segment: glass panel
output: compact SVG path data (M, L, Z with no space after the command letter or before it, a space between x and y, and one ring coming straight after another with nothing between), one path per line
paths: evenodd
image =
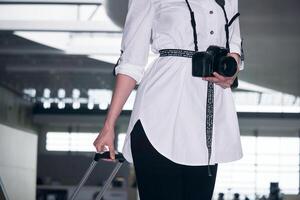
M279 152L279 148L278 148L280 145L280 138L278 137L265 137L259 136L261 137L257 137L257 153L262 154L266 154L264 153L271 154L278 154Z
M260 197L264 195L268 196L269 192L270 182L279 182L279 186L282 192L288 194L297 194L299 186L299 138L271 137L241 136L241 139L243 147L244 157L236 162L224 163L219 164L214 194L214 198L217 199L219 193L221 192L225 194L225 199L232 199L234 193L240 193L241 200L247 195L250 199L254 199L256 193ZM94 148L92 144L98 133L78 133L56 132L47 132L46 150L51 151L94 151ZM121 151L125 140L126 134L121 132L118 136L118 151Z
M214 199L217 199L220 192L225 193L225 199L233 199L234 193L240 193L240 199L244 199L247 195L250 199L254 199L256 194L260 198L263 194L268 198L270 187L270 182L278 182L282 193L289 194L297 194L299 186L299 138L277 137L265 137L245 136L241 136L244 157L242 159L235 162L219 164L218 173L214 194Z

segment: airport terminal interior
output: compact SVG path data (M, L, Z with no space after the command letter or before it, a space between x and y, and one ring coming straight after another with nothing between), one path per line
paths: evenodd
M102 126L109 106L116 78L113 74L113 69L120 55L120 47L127 10L128 0L0 0L0 200L64 200L69 199L94 158L95 152L93 142ZM239 87L232 90L239 122L244 156L239 161L219 164L213 200L239 200L280 199L293 200L300 199L300 60L299 52L300 40L300 0L239 0L240 23L245 59L245 69L239 73ZM139 200L133 164L124 161L101 200ZM87 181L81 189L76 199L81 200L95 200L117 163L99 160ZM121 153L138 85L132 92L125 104L115 127L116 137L115 148ZM150 51L148 64L158 56Z

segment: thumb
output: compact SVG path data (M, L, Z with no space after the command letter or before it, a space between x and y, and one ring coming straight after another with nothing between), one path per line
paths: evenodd
M111 159L115 159L115 152L114 145L111 145L109 149L110 149L110 157Z

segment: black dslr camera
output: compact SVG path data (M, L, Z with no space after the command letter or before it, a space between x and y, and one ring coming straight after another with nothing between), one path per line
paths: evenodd
M229 53L227 49L222 47L212 45L208 47L206 51L200 52L193 54L192 61L192 75L198 77L211 77L213 76L213 72L216 72L223 76L230 77L234 75L236 73L237 69L237 64L236 60L232 57L226 55Z

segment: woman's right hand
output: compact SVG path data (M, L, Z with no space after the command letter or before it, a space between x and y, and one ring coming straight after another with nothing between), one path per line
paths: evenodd
M103 128L100 131L97 137L93 143L98 153L99 152L107 151L107 147L108 147L110 154L110 156L111 160L107 159L110 161L114 161L115 159L115 154L114 143L115 135L114 126L109 126L105 124L104 124Z
M110 161L115 161L115 154L114 143L115 133L114 129L117 119L121 112L124 105L130 94L136 85L136 80L128 75L122 74L123 73L118 74L116 80L115 88L114 88L111 101L109 107L106 117L104 121L104 124L93 144L98 152L102 152L107 150L106 148L108 147L110 154L110 158L112 159L106 159Z

